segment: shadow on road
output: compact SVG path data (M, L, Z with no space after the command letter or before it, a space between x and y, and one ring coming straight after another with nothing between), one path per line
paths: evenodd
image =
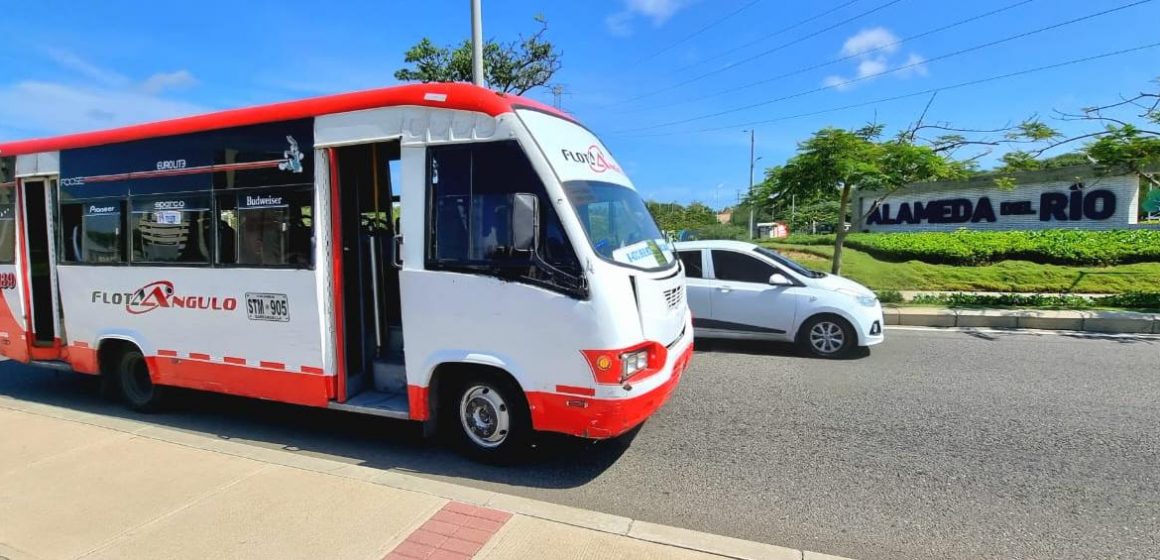
M153 424L300 453L336 456L363 466L537 488L562 489L585 485L613 465L630 446L637 430L617 439L597 442L565 436L545 435L525 463L513 466L490 466L468 461L439 440L423 438L419 423L194 391L177 390L166 411L143 415L99 397L95 378L8 362L0 364L0 395L87 412L148 422Z
M809 360L813 359L822 360L807 355L801 351L792 343L782 342L747 340L715 339L707 339L697 338L696 343L696 351L701 352L719 352L751 355L793 357ZM865 347L858 347L843 359L860 359L870 356L870 349Z

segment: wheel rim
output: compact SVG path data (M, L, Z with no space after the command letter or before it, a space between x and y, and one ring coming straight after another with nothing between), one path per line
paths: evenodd
M838 351L845 345L846 339L845 333L841 326L834 322L828 321L820 321L811 328L809 335L809 341L812 347L818 352L824 354L832 354Z
M506 439L510 429L510 414L508 406L499 393L490 387L476 384L465 391L460 404L460 417L464 432L476 445L487 448L499 447Z
M134 402L145 402L151 398L153 389L153 384L148 369L147 365L144 360L139 358L132 361L128 367L128 374L125 380L127 393Z

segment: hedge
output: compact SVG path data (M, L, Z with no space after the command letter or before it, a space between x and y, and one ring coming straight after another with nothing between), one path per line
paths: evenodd
M987 264L1005 260L1022 260L1063 265L1102 266L1140 262L1160 262L1160 229L1139 229L1107 231L1057 230L988 232L980 231L888 233L850 233L845 244L849 247L868 253L881 260L905 261L915 260L936 264L969 265ZM804 245L833 245L835 235L808 235L794 234L780 242Z
M1153 310L1160 309L1160 292L1129 292L1093 298L1066 294L978 294L962 293L940 294L918 294L910 303L924 305L937 305L951 307L1051 307L1074 308L1108 307L1143 310Z

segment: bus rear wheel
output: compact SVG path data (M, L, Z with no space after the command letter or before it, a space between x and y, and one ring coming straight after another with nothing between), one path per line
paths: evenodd
M120 357L116 370L117 379L122 399L131 409L143 412L151 412L157 410L163 402L165 397L165 388L155 385L150 374L148 365L141 352L135 349L131 349L123 352Z
M449 409L448 427L454 432L457 446L464 454L479 461L491 463L509 463L518 461L525 456L530 447L532 434L530 416L525 398L517 385L498 375L473 375L462 383L452 392Z

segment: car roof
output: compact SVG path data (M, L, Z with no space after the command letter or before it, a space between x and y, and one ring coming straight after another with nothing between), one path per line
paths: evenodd
M752 251L757 245L748 242L731 240L698 240L696 241L677 242L673 244L677 250L717 249L723 249L747 252Z

